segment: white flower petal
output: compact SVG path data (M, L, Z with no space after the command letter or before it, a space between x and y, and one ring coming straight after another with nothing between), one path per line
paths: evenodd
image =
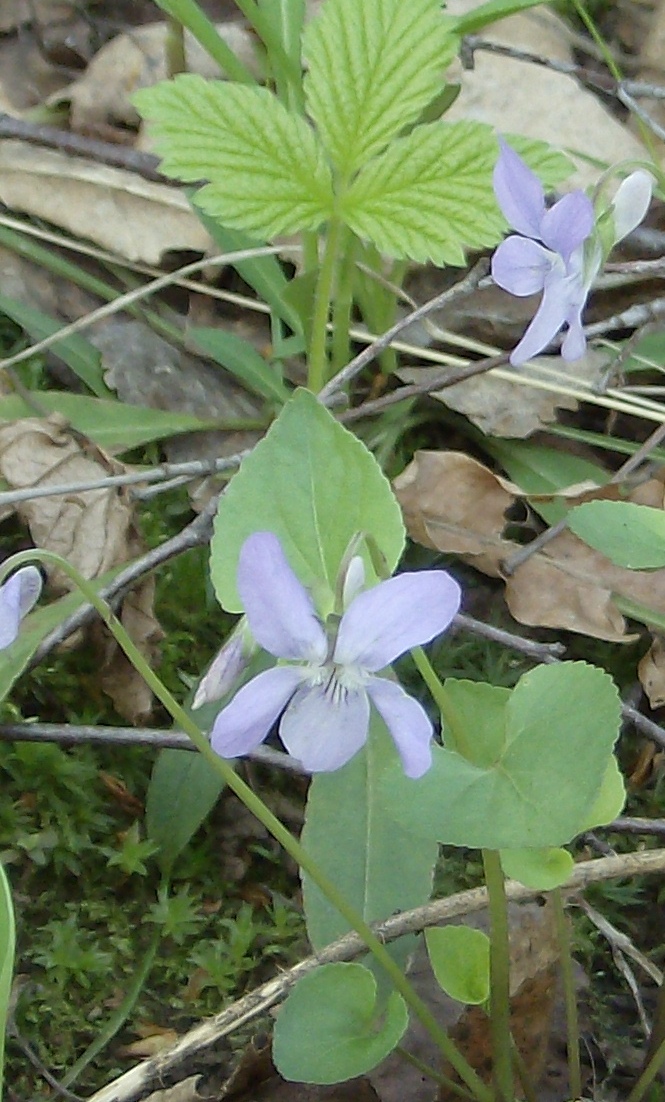
M303 673L296 667L284 666L264 671L243 686L216 718L211 733L211 746L223 758L230 758L249 753L263 741L301 682Z
M614 197L612 205L612 212L614 223L614 243L619 242L641 223L648 210L651 200L654 180L650 173L644 170L637 170L622 181Z
M237 584L252 634L259 644L276 657L322 663L326 655L327 643L325 632L317 617L311 597L291 568L283 552L279 539L271 532L256 532L249 536L241 548L238 567Z
M461 596L460 588L451 576L441 569L401 574L387 580L357 596L342 617L334 653L334 662L374 672L387 666L397 657L414 646L426 643L447 628L458 610Z
M364 744L367 738L369 719L369 702L365 691L338 691L334 693L323 684L313 686L302 686L295 694L281 721L279 730L280 738L291 755L300 761L308 772L322 772L335 770L347 763Z

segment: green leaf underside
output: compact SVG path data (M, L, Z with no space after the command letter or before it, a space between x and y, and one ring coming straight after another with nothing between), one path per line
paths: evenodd
M310 67L304 83L308 111L315 122L322 142L342 176L348 178L370 158L381 151L406 126L413 123L442 87L444 70L456 53L457 39L448 30L442 18L439 0L362 0L329 0L306 30L302 51Z
M425 939L430 963L439 986L452 998L461 1003L475 1005L485 1002L490 995L490 966L489 939L484 932L465 925L448 925L443 927L433 927L425 930Z
M331 173L315 134L303 118L289 113L268 89L207 80L194 74L185 74L135 94L136 105L149 122L158 153L163 157L162 171L186 182L210 181L196 195L196 204L227 226L252 233L264 240L278 235L317 229L331 214L333 202Z
M146 800L146 831L149 838L159 846L158 862L163 875L169 876L177 857L185 848L214 806L224 785L220 776L202 754L174 749L165 749L157 756L148 788Z
M568 513L568 526L573 533L611 560L616 565L636 570L661 568L665 566L665 514L662 510L630 502L608 501L593 501L577 506Z
M253 531L270 530L280 539L288 561L302 582L321 596L332 593L341 560L353 536L361 530L373 534L392 572L403 549L404 531L401 513L389 484L373 456L355 436L341 426L311 393L300 388L283 408L270 430L245 460L220 501L211 548L211 576L219 602L230 612L243 611L236 585L238 555L243 542ZM371 578L371 565L368 558L365 565Z
M557 847L539 849L524 849L502 850L500 855L502 867L506 876L534 889L546 891L551 890L565 883L568 879L574 866L574 859L567 850Z
M8 1005L10 1000L14 962L15 942L15 928L14 915L11 892L4 868L0 864L0 1097L2 1096L5 1034L7 1021Z
M620 704L616 688L606 672L582 662L537 667L522 677L506 702L503 725L503 750L496 756L499 735L491 730L487 736L480 721L468 729L468 742L487 741L487 757L495 756L491 764L480 766L452 750L434 746L432 767L424 777L407 785L396 769L388 769L383 784L383 797L391 805L396 818L406 828L426 838L435 836L440 843L490 849L541 848L565 845L584 828L604 783L620 721ZM478 720L486 706L488 686L482 685L478 700ZM475 761L482 760L483 749L474 747Z
M414 844L413 836L396 824L390 809L383 803L379 780L386 765L396 759L396 751L383 722L373 713L367 746L340 770L314 775L309 789L306 819L301 841L308 853L367 922L384 919L397 910L405 911L427 902L431 893L433 869L439 848L435 842ZM303 875L303 899L309 939L316 951L350 930L347 923L327 901L308 877Z
M504 225L492 190L492 171L498 155L496 135L489 126L469 121L450 124L438 122L417 127L406 137L396 139L386 151L363 168L341 201L342 216L360 237L372 241L380 250L398 258L443 264L462 265L465 261L465 249L478 249L496 244L502 236Z
M175 434L214 428L216 424L214 420L206 422L192 415L165 411L113 401L108 401L86 396L53 391L38 393L38 401L47 413L61 413L73 427L107 450L122 452L149 442L169 437ZM10 421L36 416L35 411L20 397L14 395L0 399L0 420Z
M359 1076L370 1070L389 1054L404 1034L408 1023L408 1015L403 999L394 990L382 1010L381 1025L376 1025L376 982L371 972L359 964L333 963L324 965L300 980L279 1011L273 1037L273 1055L277 1069L285 1080L325 1085L340 1082Z

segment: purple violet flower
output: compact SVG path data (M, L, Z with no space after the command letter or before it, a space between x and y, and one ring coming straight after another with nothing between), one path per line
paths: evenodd
M317 616L312 599L289 565L277 537L271 532L254 532L241 548L238 570L238 586L250 628L257 642L271 654L292 664L279 665L256 676L242 688L215 719L210 743L220 756L230 758L249 753L262 742L280 715L279 735L288 751L310 772L336 770L352 758L367 740L371 702L385 721L400 754L406 775L416 779L430 767L432 726L422 706L391 679L374 676L410 648L428 642L449 626L460 604L460 586L442 570L401 574L357 594L362 561L353 558L347 573L346 595L354 594L341 617L331 617L325 627Z
M17 638L21 621L32 608L38 599L42 588L42 580L38 568L29 565L18 570L0 586L0 651L9 647Z
M564 360L576 360L584 354L587 345L580 318L591 287L609 249L634 229L646 215L651 199L654 178L644 169L637 169L622 181L606 213L610 215L609 238L604 234L603 217L597 221L592 202L582 190L576 190L562 197L550 209L546 208L543 188L538 178L518 155L500 138L500 153L493 176L495 194L501 211L517 234L509 236L499 245L492 259L492 275L496 284L520 298L543 291L540 304L522 339L509 357L512 365L519 365L541 352L565 324L567 330L560 349Z
M593 230L595 221L593 204L586 194L579 190L565 195L550 208L546 210L544 190L538 178L518 155L500 138L500 154L493 175L494 190L500 209L517 234L509 236L499 245L492 259L492 276L498 285L513 295L524 297L543 291L543 297L536 313L521 340L510 356L512 365L519 365L541 352L565 324L568 328L560 351L565 360L576 360L584 354L586 342L580 318L591 286L584 276L584 244Z

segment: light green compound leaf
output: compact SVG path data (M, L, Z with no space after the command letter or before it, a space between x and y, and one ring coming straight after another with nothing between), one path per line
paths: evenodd
M321 140L342 178L348 179L373 156L381 151L405 127L415 122L428 103L441 91L444 71L455 55L458 41L450 32L442 16L439 0L362 0L327 0L305 31L303 53L309 67L304 86L308 111L316 124Z
M492 186L492 172L498 156L497 136L489 126L471 121L454 123L437 122L417 127L408 136L396 139L387 150L364 167L341 201L341 212L350 227L363 239L372 241L378 249L396 258L462 266L465 261L465 250L493 246L501 239L505 225L497 205Z
M565 845L583 829L601 790L620 726L620 701L615 685L605 672L580 661L538 667L523 676L506 701L503 719L503 747L497 754L498 734L478 722L466 729L466 743L473 748L474 762L453 750L433 747L433 765L421 780L409 781L392 767L387 770L382 784L384 798L398 821L409 831L445 844L491 849L542 848ZM486 685L478 695L478 720L487 704ZM484 758L486 748L488 765L475 764ZM467 701L467 717L473 715ZM499 707L494 710L499 723Z
M228 371L248 389L265 399L282 404L288 399L290 392L275 369L264 359L249 341L243 339L232 333L217 328L191 327L188 332L189 336L202 352Z
M433 870L439 850L436 842L417 841L399 826L383 801L379 782L384 769L398 756L382 721L373 713L367 746L340 770L315 775L310 785L302 843L309 854L367 922L385 919L397 910L405 911L425 903L431 895ZM321 894L308 876L303 875L303 901L309 938L316 951L349 931L349 925Z
M83 383L99 398L112 398L113 394L104 382L101 356L98 350L79 333L73 333L51 346L50 352L60 358ZM35 309L0 294L0 312L10 317L19 325L28 332L33 341L38 341L51 336L62 328L62 323L55 320Z
M541 849L523 849L501 850L500 855L501 863L505 875L533 889L545 891L551 890L565 883L568 879L574 866L574 860L568 851L558 847Z
M360 964L332 963L322 966L299 981L279 1011L273 1037L273 1059L278 1070L285 1080L325 1085L344 1081L360 1076L373 1068L392 1051L406 1031L408 1020L406 1006L400 995L393 991L381 1012L380 1024L377 1024L377 987L373 974Z
M268 432L246 459L220 502L211 548L211 576L219 602L230 612L243 611L235 581L240 548L252 531L269 530L279 537L288 560L303 584L313 587L315 599L329 601L343 556L353 536L360 531L371 533L384 555L390 572L396 567L404 545L404 531L401 512L389 484L373 456L356 436L344 429L310 392L300 388L283 408ZM368 556L365 564L370 578L373 574Z
M665 564L665 514L662 510L633 503L603 500L585 503L572 509L568 515L568 527L578 537L611 560L615 565L636 570L662 568Z
M475 1005L483 1003L488 999L490 992L490 942L486 934L482 931L461 925L450 925L443 927L433 927L425 930L425 941L430 962L436 979L441 988L452 998L464 1004Z
M39 393L39 403L47 413L61 413L72 426L108 451L119 453L152 441L170 437L177 434L213 428L217 425L214 420L204 421L192 415L170 412L79 395L53 391ZM0 399L0 420L10 421L35 416L35 411L20 397L13 395Z
M185 74L135 94L134 101L148 122L165 173L187 182L210 181L194 196L199 207L232 229L244 230L264 240L278 235L317 229L331 214L333 202L331 173L315 134L304 118L290 114L268 89L208 80L193 74Z
M4 1059L4 1048L6 1027L11 990L15 948L15 928L14 915L11 892L4 868L0 864L0 1098L2 1098Z
M146 799L146 829L148 837L160 847L157 858L161 872L166 876L170 876L175 860L184 849L212 810L224 786L222 778L201 754L175 749L167 749L160 752L153 768Z

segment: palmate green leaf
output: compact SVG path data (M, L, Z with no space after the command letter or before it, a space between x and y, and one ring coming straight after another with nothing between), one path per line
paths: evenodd
M655 569L665 567L665 512L659 509L625 501L598 500L585 503L572 509L568 515L568 526L571 531L591 547L599 551L616 565L633 570Z
M379 1013L376 981L372 973L361 964L331 963L322 966L299 981L279 1011L273 1037L273 1055L276 1067L285 1080L319 1084L333 1084L357 1077L372 1069L393 1050L405 1032L408 1022L408 1013L402 997L394 990Z
M345 0L326 0L316 18L311 21L304 35L303 54L310 68L304 81L307 109L317 126L321 140L341 176L347 179L390 142L403 128L415 122L423 110L442 88L444 70L456 54L457 38L450 33L442 15L439 0Z
M314 598L325 601L331 596L342 559L351 539L359 532L371 533L386 560L389 572L395 568L403 549L404 531L401 512L389 484L372 454L355 435L343 428L310 392L300 388L283 408L268 432L245 460L220 501L211 548L211 576L219 602L230 612L243 611L235 583L239 551L246 538L255 531L268 530L278 536L289 562L303 584L313 587ZM367 573L372 576L371 561L366 557Z
M15 928L14 915L11 892L4 868L0 864L0 1098L2 1097L3 1087L4 1047L8 1008L11 992L12 978L14 963L15 941Z
M434 837L443 844L493 849L545 848L565 845L584 829L603 789L620 724L620 702L615 685L605 672L581 661L538 667L523 676L507 698L500 688L496 702L505 704L502 717L498 706L493 709L493 723L480 722L487 707L487 686L466 681L465 713L457 712L474 760L453 749L434 747L432 768L418 781L407 781L395 767L388 767L382 781L383 797L402 826L425 838ZM479 688L477 722L473 722L471 702L474 684ZM455 745L463 747L460 736Z
M386 152L375 158L362 170L341 201L342 215L356 233L393 257L442 264L463 265L466 249L479 249L497 244L502 235L505 224L498 208L492 186L492 173L498 154L497 136L489 126L471 121L450 124L443 122L416 127L408 136L396 139Z
M425 903L431 895L433 869L437 859L438 847L435 841L414 843L413 836L396 824L388 806L383 801L379 783L382 772L398 755L381 719L373 713L368 742L342 769L313 776L309 791L305 823L301 840L308 853L367 922L384 919L397 910L405 911ZM308 935L314 949L318 950L350 930L348 923L324 898L308 876L303 875L303 899ZM410 943L402 948L406 954L410 948Z
M244 230L264 240L282 234L317 229L331 214L333 202L331 173L315 133L303 118L289 113L268 89L207 80L193 74L182 74L174 79L136 93L134 101L148 122L165 173L187 182L209 181L195 196L197 205L232 229Z

